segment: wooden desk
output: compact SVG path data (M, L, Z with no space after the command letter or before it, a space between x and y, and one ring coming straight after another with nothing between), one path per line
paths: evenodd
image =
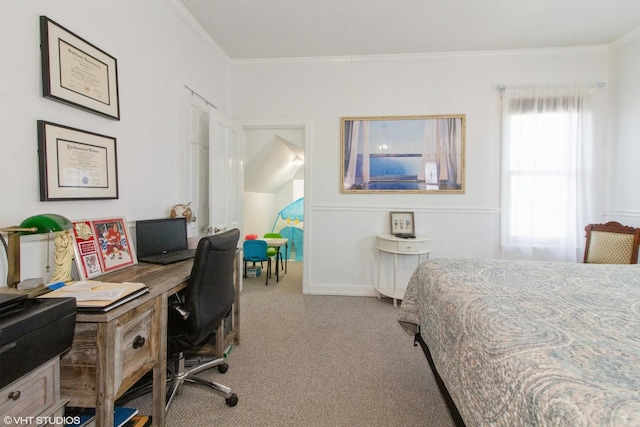
M113 427L114 401L149 371L153 369L153 400L152 417L154 426L165 426L166 352L166 338L168 299L170 295L186 287L191 271L192 259L165 266L141 263L101 276L98 280L114 282L141 282L146 284L151 292L106 313L91 314L78 312L76 319L76 327L72 349L61 358L61 395L69 401L68 406L96 407L96 427ZM233 312L232 329L226 338L239 343L239 267L236 261L236 300Z

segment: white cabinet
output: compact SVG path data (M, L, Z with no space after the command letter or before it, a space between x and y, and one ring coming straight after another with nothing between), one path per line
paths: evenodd
M418 265L422 262L423 255L428 259L431 249L430 242L432 237L422 236L417 236L414 238L401 238L390 235L378 235L376 238L376 247L378 250L378 276L377 291L382 295L393 299L394 306L397 306L397 300L402 300L406 287L406 283L399 285L397 282L398 256L417 256ZM381 284L381 272L384 253L393 256L393 279L391 284Z

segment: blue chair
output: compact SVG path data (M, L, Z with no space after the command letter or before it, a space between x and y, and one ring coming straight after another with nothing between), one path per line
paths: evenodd
M244 260L244 277L246 277L246 272L247 262L252 262L255 267L256 262L260 262L262 267L263 260L268 262L265 285L268 285L268 280L271 275L271 258L267 254L267 243L263 240L245 240L243 244Z

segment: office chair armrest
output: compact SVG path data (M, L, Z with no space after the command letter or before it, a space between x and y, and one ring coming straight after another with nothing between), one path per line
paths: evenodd
M170 299L169 304L169 308L176 311L182 318L183 320L187 320L190 316L190 312L186 310L182 301L179 295L175 294L173 298Z

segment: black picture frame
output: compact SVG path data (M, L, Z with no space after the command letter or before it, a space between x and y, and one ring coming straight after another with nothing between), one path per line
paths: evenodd
M118 199L117 143L114 137L107 136L40 120L37 122L38 132L38 146L40 189L40 201L94 200L101 199Z
M117 62L115 58L52 20L45 16L40 16L42 83L43 96L70 105L116 120L120 120L118 85Z
M390 225L391 235L396 236L415 236L415 229L414 212L390 212Z

